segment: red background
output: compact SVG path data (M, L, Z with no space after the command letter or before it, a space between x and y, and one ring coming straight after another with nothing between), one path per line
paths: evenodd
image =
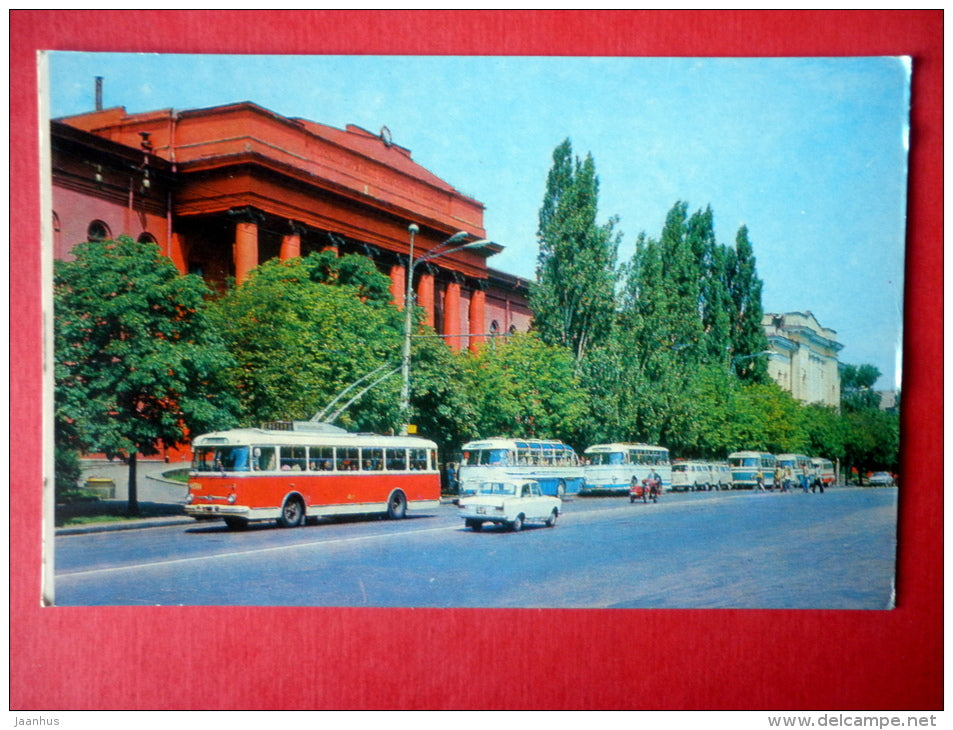
M942 709L942 487L936 454L942 453L942 11L547 11L11 11L11 433L16 435L11 454L11 581L10 702L12 710L154 709L489 709L506 697L506 709L921 710ZM891 611L593 610L490 610L135 607L41 609L39 604L41 526L41 328L36 57L37 50L271 53L701 56L911 55L914 62L903 405L904 461L896 610ZM637 688L645 675L651 675L651 693Z

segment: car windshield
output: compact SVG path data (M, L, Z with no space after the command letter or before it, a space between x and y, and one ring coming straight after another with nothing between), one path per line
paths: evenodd
M516 485L512 483L496 482L485 482L479 486L477 493L485 495L503 495L514 496L518 493Z

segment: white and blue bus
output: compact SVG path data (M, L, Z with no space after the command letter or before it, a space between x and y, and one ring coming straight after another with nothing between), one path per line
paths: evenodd
M776 457L769 453L754 451L739 451L729 454L728 461L731 468L731 474L734 489L757 489L757 477L758 471L762 473L765 488L774 488L774 472L776 465Z
M523 477L537 480L543 493L560 497L579 493L584 481L583 468L576 453L569 445L557 440L548 440L497 437L468 442L462 447L458 478L461 495L474 494L479 484L488 481L500 480L504 477Z
M628 494L631 486L648 477L650 470L654 469L662 481L662 491L670 490L672 482L672 471L669 450L664 447L639 443L613 443L589 446L583 454L587 461L584 468L585 479L584 492L617 492Z

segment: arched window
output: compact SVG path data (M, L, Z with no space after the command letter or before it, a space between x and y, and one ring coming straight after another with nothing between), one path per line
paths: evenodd
M495 334L499 332L500 328L499 322L497 320L493 320L491 323L490 328L490 333Z
M61 223L58 214L54 210L52 219L53 225L53 236L54 250L58 252L61 241Z
M154 235L146 231L141 233L138 237L137 242L140 243L152 243L157 244L157 240Z
M89 225L87 229L87 240L92 241L101 241L110 240L112 237L111 231L106 223L100 220L94 220Z

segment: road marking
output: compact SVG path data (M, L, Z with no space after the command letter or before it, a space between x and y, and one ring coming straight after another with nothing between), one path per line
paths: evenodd
M265 548L260 548L184 558L173 559L156 562L140 563L81 571L56 572L56 578L71 578L145 568L165 567L175 565L225 558L230 558L261 554L317 545L331 545L397 537L460 529L459 525L442 527L351 537L324 539Z

